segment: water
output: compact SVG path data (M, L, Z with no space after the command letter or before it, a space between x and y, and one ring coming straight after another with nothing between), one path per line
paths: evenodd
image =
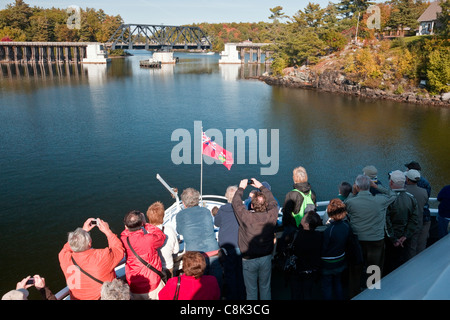
M247 153L245 164L235 164L230 171L220 164L203 165L203 194L224 194L227 185L236 184L243 178L253 177L271 183L275 196L282 202L292 185L292 168L301 165L307 169L310 181L320 200L327 200L337 195L337 185L344 180L352 182L365 165L372 164L378 168L381 181L387 186L387 172L397 169L404 170L404 163L415 160L422 164L424 174L432 184L432 197L450 181L450 109L382 101L373 101L306 90L272 87L258 81L243 78L265 72L265 66L218 65L219 56L179 53L180 63L157 69L141 69L138 61L150 57L146 51L135 51L135 56L124 59L115 59L107 66L55 66L51 67L2 65L0 81L0 216L2 223L0 227L0 294L10 291L24 276L38 274L45 277L48 285L55 292L65 285L57 256L66 240L67 232L72 231L90 217L99 217L108 222L117 235L123 230L122 218L131 209L145 211L152 202L160 200L167 206L173 204L170 195L156 178L157 172L172 186L182 190L187 187L200 188L200 164L173 165L170 152L179 142L170 140L174 130L182 128L194 135L194 121L201 121L204 129L217 129L225 135L226 129L279 129L279 169L276 175L260 176L260 168L269 166L261 163L251 164ZM103 247L107 244L103 235L96 229L92 233L95 247ZM247 146L247 151L254 150L255 146Z

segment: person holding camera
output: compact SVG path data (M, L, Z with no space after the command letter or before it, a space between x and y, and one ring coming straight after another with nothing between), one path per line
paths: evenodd
M272 253L274 248L275 230L277 221L278 211L277 203L271 191L269 190L257 180L253 178L251 180L245 179L241 180L239 187L234 196L232 202L232 206L239 224L238 242L242 257L243 273L247 296L247 300L258 300L258 287L259 289L259 299L264 300L271 300L271 287ZM251 210L247 209L242 200L243 193L248 184L260 190L254 194L251 204Z
M40 293L44 301L45 300L57 300L55 296L51 291L45 284L45 278L38 275L34 275L33 277L29 276L26 277L16 284L16 289L8 292L2 296L2 300L28 300L29 293L28 288L34 286Z
M68 234L68 241L59 254L59 262L69 288L71 300L98 300L101 296L101 288L104 281L111 281L116 278L115 269L119 262L123 259L125 250L119 238L111 231L108 223L100 219L89 218L85 222L82 228L78 228L74 231ZM92 248L92 240L89 233L95 226L107 237L108 243L108 247L101 249L96 249Z
M161 278L162 264L158 251L164 244L166 236L159 228L151 224L146 223L144 214L136 210L132 210L125 215L124 220L125 229L121 234L121 239L126 249L126 253L127 259L125 269L126 279L130 287L131 295L133 300L157 300L159 291L164 287L164 283Z

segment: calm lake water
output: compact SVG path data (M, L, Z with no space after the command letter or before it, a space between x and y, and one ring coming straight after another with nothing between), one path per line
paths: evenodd
M414 160L423 166L422 174L432 183L432 196L450 182L450 110L429 106L370 100L299 89L272 87L258 81L244 78L265 72L265 66L218 65L219 55L176 53L180 63L157 69L141 69L138 61L148 58L150 53L135 50L133 58L115 59L107 66L28 66L2 65L0 75L0 218L0 295L14 288L15 284L27 275L39 274L45 277L50 288L56 292L65 285L57 255L66 241L67 233L82 225L88 217L99 217L108 222L117 235L123 230L123 215L134 208L144 212L151 203L160 200L168 207L172 204L171 196L155 177L158 172L171 186L180 189L200 186L200 164L174 164L171 150L181 142L172 140L172 133L178 129L186 130L194 137L194 121L201 121L204 130L216 129L226 137L226 129L255 131L259 139L266 130L270 156L273 129L279 133L279 154L270 160L279 168L275 175L261 175L261 168L268 168L261 154L261 146L247 143L244 164L234 164L229 172L222 164L203 165L203 194L223 194L228 186L250 177L269 182L275 195L281 202L292 186L292 168L301 165L307 169L310 181L320 200L327 200L337 195L337 186L342 180L353 182L364 166L371 164L378 168L380 181L387 186L387 172L398 169L405 170L404 164ZM93 229L94 247L104 247L106 243L102 234ZM258 154L256 163L252 163L249 154Z

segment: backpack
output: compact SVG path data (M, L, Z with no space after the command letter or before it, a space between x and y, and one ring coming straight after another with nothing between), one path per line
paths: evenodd
M303 200L302 204L298 213L296 213L292 212L292 216L294 217L296 224L298 228L302 219L306 212L317 209L312 199L312 194L311 190L308 194L305 194L297 189L293 189L292 191L295 191L299 193L303 196Z

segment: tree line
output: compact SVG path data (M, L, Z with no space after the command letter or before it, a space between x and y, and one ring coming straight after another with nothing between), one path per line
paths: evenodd
M22 0L15 0L13 4L8 4L4 10L0 10L0 39L3 41L11 40L16 41L24 41L51 42L55 41L68 42L106 42L118 27L124 22L120 15L115 16L106 14L103 10L97 10L90 8L80 9L80 28L70 28L67 23L70 16L66 9L55 8L47 9L36 7L31 7Z

